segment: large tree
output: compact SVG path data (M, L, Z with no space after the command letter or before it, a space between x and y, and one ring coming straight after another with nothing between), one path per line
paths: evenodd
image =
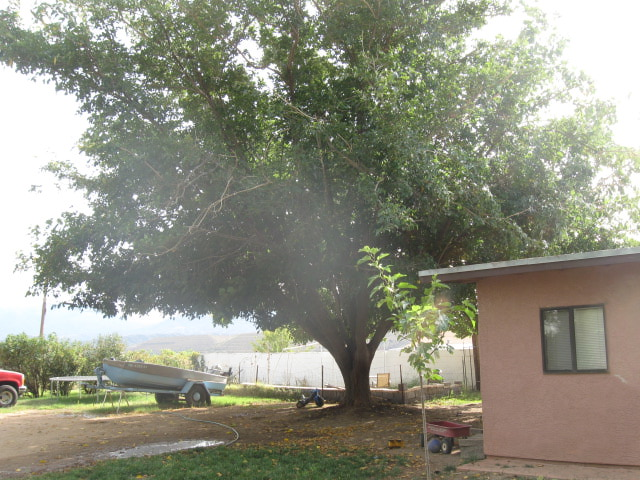
M154 311L191 317L210 315L220 324L243 316L267 331L284 325L321 343L334 356L346 383L345 405L361 405L370 402L368 375L373 354L392 325L388 313L374 308L366 286L370 272L356 266L362 246L371 245L391 253L396 267L410 273L427 267L512 258L558 250L568 251L610 245L622 236L615 219L628 195L628 176L635 168L628 153L612 144L608 128L614 114L609 105L592 99L587 81L569 72L560 59L560 44L551 36L539 42L542 22L533 15L515 39L482 40L476 31L506 9L495 0L56 0L35 9L35 21L25 25L14 8L0 9L0 60L23 73L49 78L60 89L75 95L91 123L80 144L90 163L84 173L61 163L49 167L87 195L90 213L68 212L38 231L30 260L35 270L34 291L65 292L64 302L68 307L96 309L108 317ZM561 118L550 113L559 103L571 106Z

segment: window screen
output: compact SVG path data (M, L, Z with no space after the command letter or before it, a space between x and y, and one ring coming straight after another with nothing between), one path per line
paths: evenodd
M606 345L604 323L604 311L602 306L589 306L585 307L572 307L542 310L541 314L542 320L544 360L544 369L551 372L606 371L607 367Z

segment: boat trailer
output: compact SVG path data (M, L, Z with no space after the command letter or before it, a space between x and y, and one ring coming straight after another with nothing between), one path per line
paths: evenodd
M192 407L211 406L211 395L221 396L223 393L218 384L214 382L204 381L197 381L187 380L181 389L160 389L144 387L125 387L105 384L103 377L105 371L102 367L98 367L94 370L97 378L97 383L94 388L98 391L103 390L119 392L121 401L122 394L131 392L142 393L151 393L155 394L155 399L158 404L162 406L175 405L182 396L188 405Z

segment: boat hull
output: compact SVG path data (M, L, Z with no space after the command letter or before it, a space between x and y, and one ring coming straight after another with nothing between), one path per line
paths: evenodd
M132 362L104 359L103 364L103 370L110 380L118 386L139 389L181 391L188 382L205 382L209 389L223 390L226 385L227 377L222 375L141 362Z

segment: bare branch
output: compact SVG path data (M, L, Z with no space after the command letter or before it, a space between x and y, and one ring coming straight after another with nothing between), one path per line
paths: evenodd
M174 245L159 253L156 255L162 255L174 252L189 238L198 232L204 231L201 227L206 219L218 213L222 210L224 202L231 198L257 189L262 188L271 183L271 181L267 180L262 183L240 190L230 193L228 193L234 178L230 177L219 199L208 205L205 209L196 219L192 224L187 227L187 231L174 243Z

